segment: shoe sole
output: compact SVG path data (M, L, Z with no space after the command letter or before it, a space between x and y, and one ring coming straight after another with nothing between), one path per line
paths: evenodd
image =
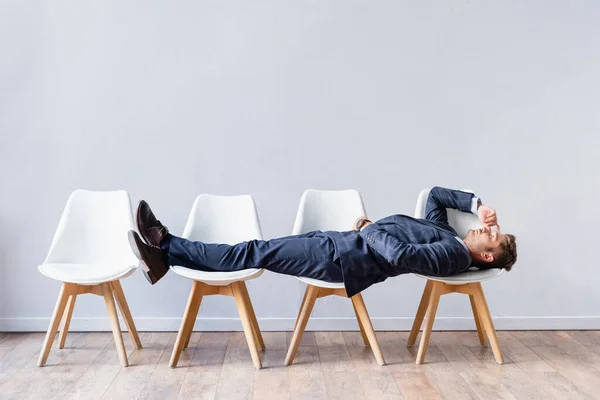
M130 230L128 233L128 238L130 246L134 254L138 259L142 268L146 273L150 271L150 270L143 260L137 244L137 241L135 237L135 232Z

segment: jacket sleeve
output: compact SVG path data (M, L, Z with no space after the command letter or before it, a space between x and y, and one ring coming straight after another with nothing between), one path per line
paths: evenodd
M359 233L367 242L369 246L382 256L393 266L398 268L391 271L390 276L408 272L417 273L432 276L446 276L461 272L470 267L470 256L461 248L461 244L453 238L443 239L434 243L424 244L412 244L401 242L375 223L368 225Z
M425 219L433 221L440 222L447 224L448 222L446 209L448 208L470 213L476 213L479 200L474 194L457 190L443 188L435 186L430 192L427 200L425 214Z

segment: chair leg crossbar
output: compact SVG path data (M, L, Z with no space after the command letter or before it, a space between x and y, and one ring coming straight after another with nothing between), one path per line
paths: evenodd
M258 351L265 349L263 338L250 300L245 282L243 281L234 282L225 286L211 286L199 281L194 281L175 344L170 361L170 365L172 368L176 367L181 353L188 345L202 300L203 296L214 295L221 295L232 296L235 300L254 365L258 369L262 368L260 357Z
M493 323L485 297L482 288L481 283L477 282L457 285L453 285L438 281L428 280L425 287L408 341L408 345L414 345L424 319L425 323L417 355L416 363L421 365L424 361L434 321L440 298L443 295L451 293L460 293L469 295L474 318L477 329L480 342L482 345L486 345L486 336L490 343L496 361L499 365L503 363L503 357L501 352Z
M288 366L293 362L303 334L317 298L333 295L348 298L345 289L337 289L323 288L312 285L308 285L302 302L297 320L294 329L289 349L285 359L285 365ZM381 351L364 302L360 293L351 298L351 299L363 340L366 346L370 346L379 365L385 365L385 361Z
M121 365L125 367L129 365L122 335L115 303L115 298L136 349L140 349L142 345L124 294L119 280L95 285L82 285L73 283L63 282L62 286L41 351L38 363L39 367L45 365L60 324L59 347L60 349L64 348L76 299L78 295L87 293L102 296L105 301L116 347Z

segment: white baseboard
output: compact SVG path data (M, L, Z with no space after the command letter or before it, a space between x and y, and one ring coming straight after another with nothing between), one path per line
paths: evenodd
M600 316L563 317L559 316L536 316L534 317L494 317L494 323L497 330L600 330ZM42 332L47 330L49 323L49 318L0 318L0 332ZM355 318L324 318L314 317L309 320L307 330L331 331L348 330L358 330L358 326ZM138 331L178 331L182 318L134 317ZM195 325L195 331L242 331L240 318L199 318ZM375 330L386 331L410 331L413 321L412 317L371 318ZM472 317L440 317L435 320L434 330L474 330L475 326ZM110 331L110 325L107 318L79 318L73 317L70 327L70 331ZM295 323L295 318L259 318L259 324L262 331L291 331ZM125 330L123 320L121 325Z

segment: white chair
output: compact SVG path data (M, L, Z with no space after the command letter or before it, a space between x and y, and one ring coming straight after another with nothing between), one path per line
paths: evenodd
M439 301L441 296L450 293L461 293L469 295L472 309L481 345L486 345L486 333L492 348L495 359L498 364L502 364L503 360L490 312L482 289L481 282L498 277L503 273L504 269L496 269L480 270L476 268L472 268L466 272L455 276L442 278L432 277L416 274L415 275L427 280L408 341L408 345L414 345L425 315L427 315L416 360L416 364L423 364ZM457 232L461 238L466 236L469 229L481 229L481 224L477 216L448 208L448 219L450 224ZM415 214L415 218L424 218L426 203L430 190L426 189L421 192L418 199Z
M264 351L265 346L246 286L245 281L257 278L263 273L264 269L249 269L232 272L210 272L195 270L179 266L170 266L173 272L183 277L193 280L193 284L181 325L171 357L170 366L176 367L181 353L188 345L203 296L219 295L234 296L254 365L258 370L262 367L257 347ZM196 198L182 236L190 240L212 243L235 244L256 239L261 240L262 234L258 216L253 198L249 195L233 196L222 196L203 194Z
M367 216L361 196L356 190L327 191L310 189L305 191L302 196L293 231L294 235L305 233L317 230L324 231L347 231L352 229L352 223L360 216ZM347 297L343 282L333 283L298 276L299 280L307 284L307 286L296 323L288 352L285 359L285 366L290 365L294 359L307 323L317 298L333 295ZM355 313L363 340L366 346L370 346L379 365L386 365L361 294L359 293L351 298Z
M135 229L129 194L123 190L107 192L76 190L69 197L46 259L38 268L41 273L63 283L45 339L39 359L38 366L43 366L46 362L59 325L62 318L62 325L60 329L59 348L64 347L77 295L87 293L103 296L105 301L121 365L127 367L128 363L114 300L116 299L135 346L141 349L141 343L119 280L129 276L135 271L139 264L129 245L127 234L130 229Z

